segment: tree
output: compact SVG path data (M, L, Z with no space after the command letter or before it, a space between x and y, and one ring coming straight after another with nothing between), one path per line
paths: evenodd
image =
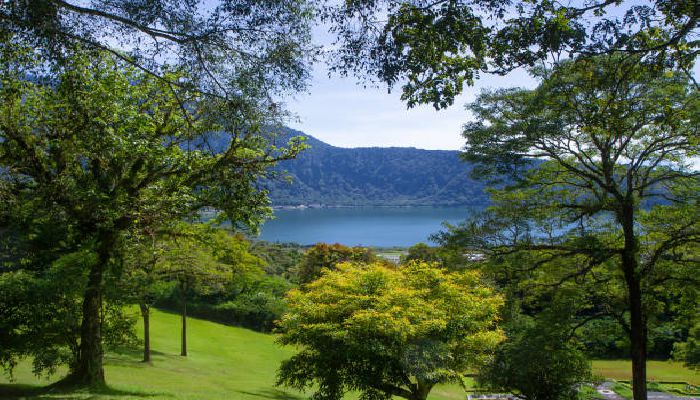
M630 337L635 400L646 399L646 369L648 326L652 294L670 283L696 285L697 247L700 240L699 174L689 161L698 154L700 96L684 73L670 69L661 74L641 58L617 55L578 59L564 63L550 71L541 71L542 84L535 90L509 89L483 93L470 107L479 121L465 125L466 159L480 163L479 172L487 174L513 172L521 177L506 188L491 190L493 206L484 218L465 223L443 239L482 251L493 257L527 253L529 259L519 265L508 263L511 275L539 270L540 284L554 289L566 281L582 282L590 278L599 287L622 294L620 303L607 305Z
M220 0L204 2L197 1L184 3L176 0L131 0L86 2L70 0L10 0L0 4L0 24L4 33L2 39L22 43L46 54L51 62L61 62L67 50L80 49L105 52L172 86L196 88L204 95L240 101L253 99L274 105L271 95L290 90L296 91L304 87L310 61L315 53L310 41L311 8L304 0L283 2L247 0L242 1ZM176 68L188 74L186 81L166 72Z
M297 281L301 284L305 284L311 282L320 276L323 269L333 269L338 264L342 262L370 263L377 261L377 258L370 249L361 247L348 247L337 243L331 245L324 243L318 243L308 249L296 269L296 275Z
M174 87L159 79L99 54L72 55L63 67L48 72L35 53L20 46L3 43L0 54L3 58L0 116L0 167L4 184L10 187L0 209L13 211L3 214L3 229L11 229L23 246L10 268L40 270L62 256L80 249L93 252L97 255L88 269L88 277L83 293L79 359L64 382L85 385L104 385L100 315L106 273L118 264L120 243L130 230L182 219L206 207L213 207L222 212L236 228L256 225L269 210L266 193L259 189L256 182L275 161L292 157L300 150L299 141L292 141L287 149L271 146L260 130L262 125L273 122L274 111L203 97L195 90ZM55 233L39 235L47 241L37 243L37 230ZM179 73L168 72L169 79L187 79ZM214 149L210 142L216 139L223 145ZM32 245L41 251L33 255Z
M223 291L236 275L248 274L256 272L262 274L261 261L239 246L243 242L243 238L231 234L222 229L218 229L200 225L182 225L173 231L169 232L162 243L163 253L156 266L161 279L171 280L175 282L181 307L181 356L187 356L187 300L191 293L207 294Z
M151 226L143 232L134 232L126 238L123 260L123 270L112 286L118 291L121 298L138 304L143 323L143 362L151 362L150 332L150 310L154 303L165 295L171 288L171 282L165 280L158 269L158 262L162 257L163 250L159 243L161 233L155 231Z
M308 284L304 290L293 290L288 294L289 312L282 318L280 344L299 346L300 352L281 364L277 383L303 389L313 386L318 388L313 399L340 399L347 390L359 390L366 399L386 399L397 396L412 400L425 400L435 384L446 382L459 383L467 370L486 361L502 338L502 333L496 325L502 298L482 283L477 272L450 272L425 263L412 263L399 269L375 263L366 265L346 263L337 265L336 270L325 270L318 279Z
M517 391L518 395L527 400L565 400L576 399L579 385L591 380L591 365L582 352L567 334L568 332L537 324L533 324L510 334L508 339L499 346L494 359L479 375L479 382L489 387L510 391Z
M688 366L696 369L700 368L700 324L696 323L690 330L688 337L686 342L676 343L673 350L675 359L683 362Z
M86 271L95 260L96 254L88 249L67 254L57 259L48 267L39 271L23 270L3 271L0 275L0 338L3 344L0 354L0 363L10 377L17 360L27 355L31 357L33 372L37 375L54 373L57 366L62 364L74 369L79 361L82 294L88 277ZM114 348L135 343L136 337L132 333L134 321L125 315L122 303L113 297L107 295L101 315L106 346Z
M406 255L401 258L401 263L407 263L413 261L420 261L434 263L441 263L442 259L439 248L435 247L431 247L424 243L418 243L408 248Z
M582 2L461 0L359 0L347 2L326 2L322 15L338 38L330 58L334 69L345 74L353 72L361 76L368 74L389 86L402 85L402 98L408 105L431 104L436 108L447 108L462 91L465 84L471 85L483 73L505 74L521 67L531 67L545 63L556 63L568 57L622 53L637 55L660 65L676 64L689 76L699 45L697 31L700 21L700 3L696 0L658 0L642 4L631 0L602 0Z

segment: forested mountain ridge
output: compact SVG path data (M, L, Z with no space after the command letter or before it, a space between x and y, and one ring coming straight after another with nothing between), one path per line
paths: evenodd
M460 160L459 151L436 150L396 147L343 148L332 146L308 135L288 128L279 140L294 136L305 136L310 147L294 160L280 162L276 168L281 171L286 171L291 182L280 179L266 182L274 206L316 205L333 206L395 205L485 205L489 201L483 192L484 184L470 178L471 166Z

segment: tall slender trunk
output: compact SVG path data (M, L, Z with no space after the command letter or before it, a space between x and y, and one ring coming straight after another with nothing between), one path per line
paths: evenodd
M647 345L647 328L646 317L642 308L642 303L640 285L638 280L628 284L629 288L630 306L630 335L631 347L633 396L634 400L647 400L646 373Z
M181 336L181 356L187 356L187 313L186 290L186 286L181 287L182 303L181 308L182 325Z
M627 288L630 311L630 335L632 366L632 383L634 400L647 400L646 364L647 356L647 321L642 302L641 271L639 271L639 243L634 231L634 206L628 206L623 211L621 220L624 234L624 247L621 258L622 266Z
M150 336L150 310L148 305L144 303L139 304L143 320L144 332L143 362L151 362Z

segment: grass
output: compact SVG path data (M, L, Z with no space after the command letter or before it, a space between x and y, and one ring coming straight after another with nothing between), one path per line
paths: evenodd
M647 361L647 379L650 381L662 382L662 381L685 382L696 386L700 385L700 372L686 368L682 363L667 361ZM594 374L617 380L631 380L631 362L628 360L594 360L592 364Z
M64 392L43 390L43 387L60 378L66 371L61 369L50 379L39 379L32 375L30 363L26 362L20 363L15 373L16 382L10 383L4 376L0 376L0 398L55 399L89 399L93 400L120 399L184 399L289 400L306 399L310 394L274 386L276 370L282 360L293 355L293 349L281 347L273 342L275 337L240 328L226 326L193 318L188 320L188 357L179 357L179 316L154 310L151 320L151 344L153 351L151 364L141 363L141 352L137 350L106 354L105 374L110 389L95 393L83 391ZM463 400L466 394L458 385L445 385L435 388L430 398L434 400ZM357 398L350 394L349 399Z
M281 347L274 343L274 336L191 318L188 322L188 357L179 357L179 316L155 310L151 319L152 362L148 364L140 362L141 354L139 350L107 353L105 370L109 388L99 392L75 391L67 392L47 391L45 387L65 374L66 370L59 370L53 377L40 379L32 375L30 362L22 362L15 371L16 381L11 383L0 374L0 398L93 400L122 399L175 399L295 400L308 398L309 394L274 386L276 370L280 362L293 354L293 349ZM651 361L649 365L649 379L660 381L682 381L697 385L700 381L698 372L686 369L679 363ZM594 372L599 375L620 380L630 380L630 361L617 360L593 361ZM430 400L463 400L466 394L459 385L442 385L433 389ZM347 399L357 399L356 395L350 394Z

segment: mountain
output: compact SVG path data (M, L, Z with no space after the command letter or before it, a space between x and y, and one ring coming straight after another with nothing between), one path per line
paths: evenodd
M290 129L282 136L305 136L311 148L302 153L297 159L280 162L276 169L286 171L292 182L277 180L265 182L274 206L316 205L337 206L389 205L466 205L483 206L488 204L487 196L483 193L484 184L469 178L471 166L460 160L458 151L432 150L399 147L343 148L332 146L301 132Z

